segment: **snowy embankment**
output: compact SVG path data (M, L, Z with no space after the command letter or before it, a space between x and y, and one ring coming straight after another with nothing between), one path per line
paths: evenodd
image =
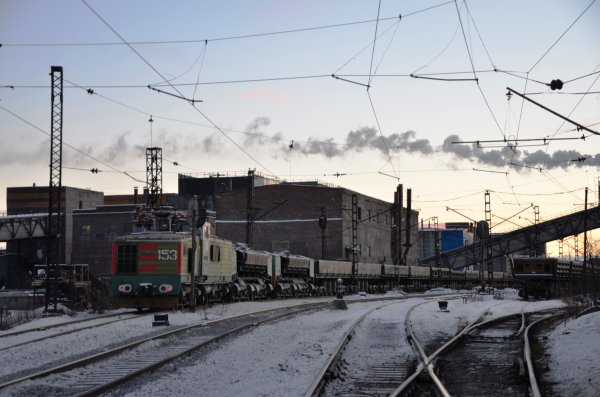
M567 396L596 396L600 395L600 343L600 312L595 312L575 319L571 319L558 325L548 336L548 341L546 353L549 354L548 365L548 372L544 376L556 384L552 388L556 395Z

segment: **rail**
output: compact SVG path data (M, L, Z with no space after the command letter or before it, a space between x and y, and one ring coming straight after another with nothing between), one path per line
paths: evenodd
M393 301L392 303L388 303L377 306L371 309L358 318L344 334L334 350L327 360L325 364L319 372L317 376L305 394L306 397L320 396L325 383L325 376L339 359L341 352L351 339L352 336L359 324L361 324L369 314L376 310L394 303Z
M158 367L207 344L215 340L247 328L254 326L258 323L272 320L277 318L294 314L304 311L326 307L328 303L319 302L305 304L289 307L263 310L226 317L218 320L208 321L181 327L154 335L142 338L129 343L69 362L35 372L0 384L0 392L7 387L30 380L82 367L116 355L153 340L162 339L194 329L203 328L211 324L218 324L247 317L249 321L245 324L229 329L224 333L199 344L194 345L174 355L162 356L155 362L143 368L139 368L125 375L117 375L117 378L77 394L81 396L88 395L95 395L144 372ZM269 315L271 313L276 315L260 321L252 318L253 315ZM281 315L276 312L283 312Z

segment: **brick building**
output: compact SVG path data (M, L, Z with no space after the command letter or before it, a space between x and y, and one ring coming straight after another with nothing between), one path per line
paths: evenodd
M352 260L352 195L357 194L357 214L358 224L357 235L358 261L373 263L392 263L393 216L391 212L392 204L339 187L330 187L314 183L312 184L283 184L262 186L254 188L252 211L251 246L255 249L275 252L287 250L292 253L315 258L325 258L331 260ZM217 195L217 214L216 229L218 235L229 240L242 242L246 242L248 190L238 190ZM324 237L318 219L323 215L327 216L327 229ZM408 257L408 261L416 261L417 251L411 250ZM411 232L412 242L416 240L417 232L416 227ZM419 212L413 211L412 219L416 221ZM323 245L326 251L323 256Z
M207 174L201 177L183 174L178 174L178 195L187 202L193 196L197 196L199 204L208 210L216 210L217 195L236 190L242 190L246 191L250 180L248 174L234 173L226 173L222 174L219 173L215 174ZM255 187L270 185L279 183L277 179L273 177L266 177L257 172L253 172L253 183Z

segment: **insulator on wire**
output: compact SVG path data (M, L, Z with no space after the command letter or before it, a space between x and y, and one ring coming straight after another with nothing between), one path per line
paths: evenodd
M553 90L561 90L563 87L563 82L559 79L555 79L557 80L552 80L550 84L550 88Z

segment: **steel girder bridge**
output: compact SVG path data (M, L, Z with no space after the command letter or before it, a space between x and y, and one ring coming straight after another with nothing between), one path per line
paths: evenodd
M506 262L505 257L511 253L538 250L541 244L562 239L595 229L600 227L600 205L589 209L573 213L502 234L489 236L490 238L477 241L473 244L442 252L437 256L419 258L419 265L442 267L453 269L460 269L472 265L483 266L487 272L487 266L491 257L494 269L499 270L504 268Z
M48 213L40 213L38 214L14 215L4 216L0 217L0 242L7 242L26 239L37 238L42 238L47 235Z

